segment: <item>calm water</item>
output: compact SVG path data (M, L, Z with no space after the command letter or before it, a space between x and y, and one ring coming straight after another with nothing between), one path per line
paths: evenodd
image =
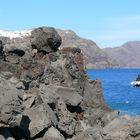
M87 70L87 73L90 79L99 79L102 81L103 93L105 101L107 105L114 109L120 110L121 112L121 114L128 114L133 116L140 115L140 88L137 87L137 88L130 85L131 81L135 80L138 74L140 74L140 69L101 69L99 70Z

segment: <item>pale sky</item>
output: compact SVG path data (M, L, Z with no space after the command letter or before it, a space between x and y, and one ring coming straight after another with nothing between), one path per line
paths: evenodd
M107 47L112 47L121 45L126 42L131 41L140 40L140 0L0 0L0 30L18 30L29 29L34 27L45 26L52 26L56 28L65 29L70 29L77 33L80 36L84 38L90 39L96 42L98 46L102 48Z

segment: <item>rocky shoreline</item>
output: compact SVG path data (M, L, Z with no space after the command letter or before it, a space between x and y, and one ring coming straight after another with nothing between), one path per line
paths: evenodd
M61 38L54 28L46 27L35 28L31 33L31 36L20 38L10 39L6 37L0 37L0 140L63 140L67 139L76 140L140 140L140 117L132 119L126 116L118 117L118 111L113 110L106 106L103 99L102 92L101 82L97 80L92 81L87 78L85 71L83 59L83 55L80 49L75 47L73 48L65 48L59 49L63 40Z

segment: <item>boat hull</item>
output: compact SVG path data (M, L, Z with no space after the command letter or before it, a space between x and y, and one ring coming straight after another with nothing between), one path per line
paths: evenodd
M133 81L132 80L131 85L136 86L140 86L140 81Z

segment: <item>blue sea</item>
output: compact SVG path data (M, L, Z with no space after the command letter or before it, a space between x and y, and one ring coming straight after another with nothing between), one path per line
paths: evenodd
M87 70L87 74L89 78L93 80L98 79L100 79L102 83L103 93L104 99L107 105L113 109L117 109L118 110L124 115L125 114L127 114L131 116L135 116L140 115L140 87L134 87L130 84L131 82L131 81L135 80L138 74L140 74L140 69L97 69L95 70Z

